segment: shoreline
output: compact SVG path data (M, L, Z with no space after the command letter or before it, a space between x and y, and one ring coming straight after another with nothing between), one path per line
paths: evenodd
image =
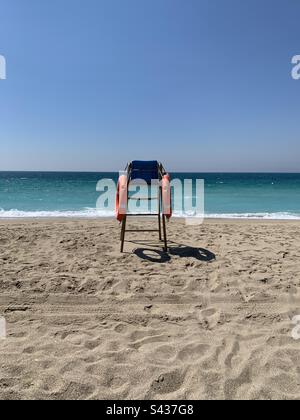
M18 222L22 223L23 222L30 223L36 222L40 223L41 222L69 222L84 222L82 221L91 222L97 222L114 221L119 224L115 217L111 216L91 217L66 217L61 216L57 217L18 217L0 218L0 223ZM215 222L219 223L221 222L228 223L226 222L235 223L282 223L300 223L300 219L288 219L256 218L240 218L205 217L203 222L198 225L197 224L194 226L200 226L203 224L210 222ZM170 224L185 221L185 217L172 217L168 223ZM154 217L147 216L147 218L140 217L139 219L149 221L156 219L155 215Z

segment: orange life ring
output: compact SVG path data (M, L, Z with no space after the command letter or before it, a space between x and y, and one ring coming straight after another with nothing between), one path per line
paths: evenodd
M121 175L119 178L117 187L116 200L116 217L119 222L122 222L127 212L127 200L128 180L126 175Z
M169 219L171 218L172 214L172 210L171 193L170 176L171 175L167 174L163 176L162 181L162 198L163 210L163 214Z

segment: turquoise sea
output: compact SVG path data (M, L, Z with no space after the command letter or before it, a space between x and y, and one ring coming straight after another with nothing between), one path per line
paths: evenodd
M99 180L105 178L111 178L116 182L118 173L82 173L44 172L0 172L0 218L41 217L87 217L110 216L114 214L113 209L96 210L96 203L101 193L95 190ZM300 219L300 174L258 173L172 173L172 178L187 179L205 179L205 217L246 218L293 219Z

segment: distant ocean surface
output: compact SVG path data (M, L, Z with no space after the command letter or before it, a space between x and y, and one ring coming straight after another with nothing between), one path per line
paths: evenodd
M103 173L13 172L0 172L0 218L49 217L84 217L88 218L110 216L114 215L113 211L95 209L100 193L96 191L97 182L103 178L111 178L117 181L118 173ZM211 218L246 218L269 219L300 219L300 174L278 174L198 173L172 173L172 178L187 179L205 179L205 216Z

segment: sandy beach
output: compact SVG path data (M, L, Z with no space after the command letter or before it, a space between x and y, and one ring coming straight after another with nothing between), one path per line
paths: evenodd
M201 226L188 227L180 220L172 220L168 227L170 250L168 255L163 253L155 234L128 235L124 254L119 253L119 225L113 220L65 220L23 221L0 221L0 313L7 321L7 338L0 341L0 399L266 399L300 399L300 342L292 338L292 318L300 313L300 222L208 220ZM138 227L141 222L131 221L131 227Z

